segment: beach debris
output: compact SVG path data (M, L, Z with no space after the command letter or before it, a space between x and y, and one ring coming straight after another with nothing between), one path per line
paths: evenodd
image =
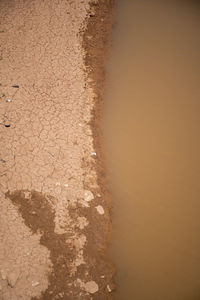
M56 186L60 186L60 182L56 182Z
M100 205L99 205L95 207L97 211L100 215L103 215L104 213L104 208Z
M95 152L91 152L92 157L93 156L97 156L97 153Z
M11 87L15 88L19 88L19 85L14 85Z
M6 102L12 102L12 99L11 98L7 98Z
M0 161L3 163L7 162L2 158L0 158Z
M68 184L64 184L65 188L66 187L70 186Z
M94 196L92 192L88 190L85 190L84 193L84 200L88 202L89 202L94 199Z

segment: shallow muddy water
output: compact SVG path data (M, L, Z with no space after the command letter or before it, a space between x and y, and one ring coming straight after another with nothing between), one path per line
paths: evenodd
M106 98L104 129L106 144L106 157L114 208L113 219L113 236L110 254L117 270L116 281L118 288L115 296L116 300L200 300L200 294L200 7L198 1L186 1L118 0L117 20L118 24L115 30L112 54L108 67L110 80Z

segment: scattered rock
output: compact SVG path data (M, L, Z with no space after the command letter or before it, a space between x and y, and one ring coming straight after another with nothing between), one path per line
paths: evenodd
M111 283L107 285L107 289L109 293L110 293L115 290L116 287L114 283L111 282Z
M112 292L112 290L108 284L107 286L108 292Z
M29 191L24 191L24 195L25 199L29 199L31 195L31 192Z
M34 211L30 212L31 215L36 215L38 214Z
M82 290L86 290L85 291L92 294L97 292L99 289L99 288L96 282L94 281L89 281L85 283L82 280L78 279L77 279L76 283L78 283L78 284Z
M84 287L86 292L92 293L92 294L97 292L99 289L99 288L96 282L94 281L90 281L86 283L85 283Z
M84 193L84 200L88 202L89 202L94 199L94 196L92 192L88 190L85 190Z
M32 287L35 287L39 285L40 283L37 281L33 282L32 283Z
M95 207L98 213L102 215L104 214L104 208L100 205L99 205Z

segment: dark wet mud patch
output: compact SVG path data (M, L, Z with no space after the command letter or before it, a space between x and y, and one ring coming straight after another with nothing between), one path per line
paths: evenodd
M102 291L95 295L93 299L112 299L113 297L111 292L114 288L113 281L114 268L108 258L108 250L107 250L111 235L111 216L110 216L112 207L110 193L108 187L104 157L104 144L101 127L104 104L104 93L106 81L106 74L104 66L110 50L111 40L111 34L114 23L114 16L115 0L91 1L90 4L90 8L88 12L89 17L88 17L86 26L82 36L82 46L85 51L84 61L86 68L86 75L88 79L88 86L94 90L95 95L95 103L91 119L89 123L92 131L93 141L93 146L94 150L97 154L92 167L95 169L97 176L97 182L99 187L98 191L93 191L88 183L86 181L84 184L85 189L92 190L93 194L101 194L101 203L105 210L104 219L102 223L102 216L94 217L96 214L94 206L93 218L86 215L86 218L90 220L89 226L87 228L87 239L94 242L87 243L85 252L87 257L84 257L90 265L93 278L103 275L105 278L100 289ZM83 169L87 167L87 163L83 159L82 164ZM98 205L100 199L97 199L93 206Z
M55 213L51 206L49 199L41 193L34 191L28 191L20 190L22 191L9 192L9 190L6 194L6 198L9 198L12 202L18 209L25 223L31 230L34 234L41 233L40 244L48 248L50 252L50 257L53 267L49 275L49 285L47 290L38 298L33 297L32 300L41 299L45 300L56 299L65 299L69 292L67 284L67 280L70 276L69 266L73 260L75 256L69 248L66 243L67 238L67 234L58 234L54 232L55 226L54 219L55 217ZM67 299L71 299L68 296Z

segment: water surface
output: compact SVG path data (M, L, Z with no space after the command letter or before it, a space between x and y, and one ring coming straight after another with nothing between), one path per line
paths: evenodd
M114 42L112 56L108 68L110 75L110 84L107 92L105 113L104 132L106 140L107 160L114 206L113 225L114 230L111 251L111 256L116 266L117 272L116 280L118 287L115 299L120 300L200 300L200 294L200 7L198 1L188 1L118 0L118 25L114 33Z

